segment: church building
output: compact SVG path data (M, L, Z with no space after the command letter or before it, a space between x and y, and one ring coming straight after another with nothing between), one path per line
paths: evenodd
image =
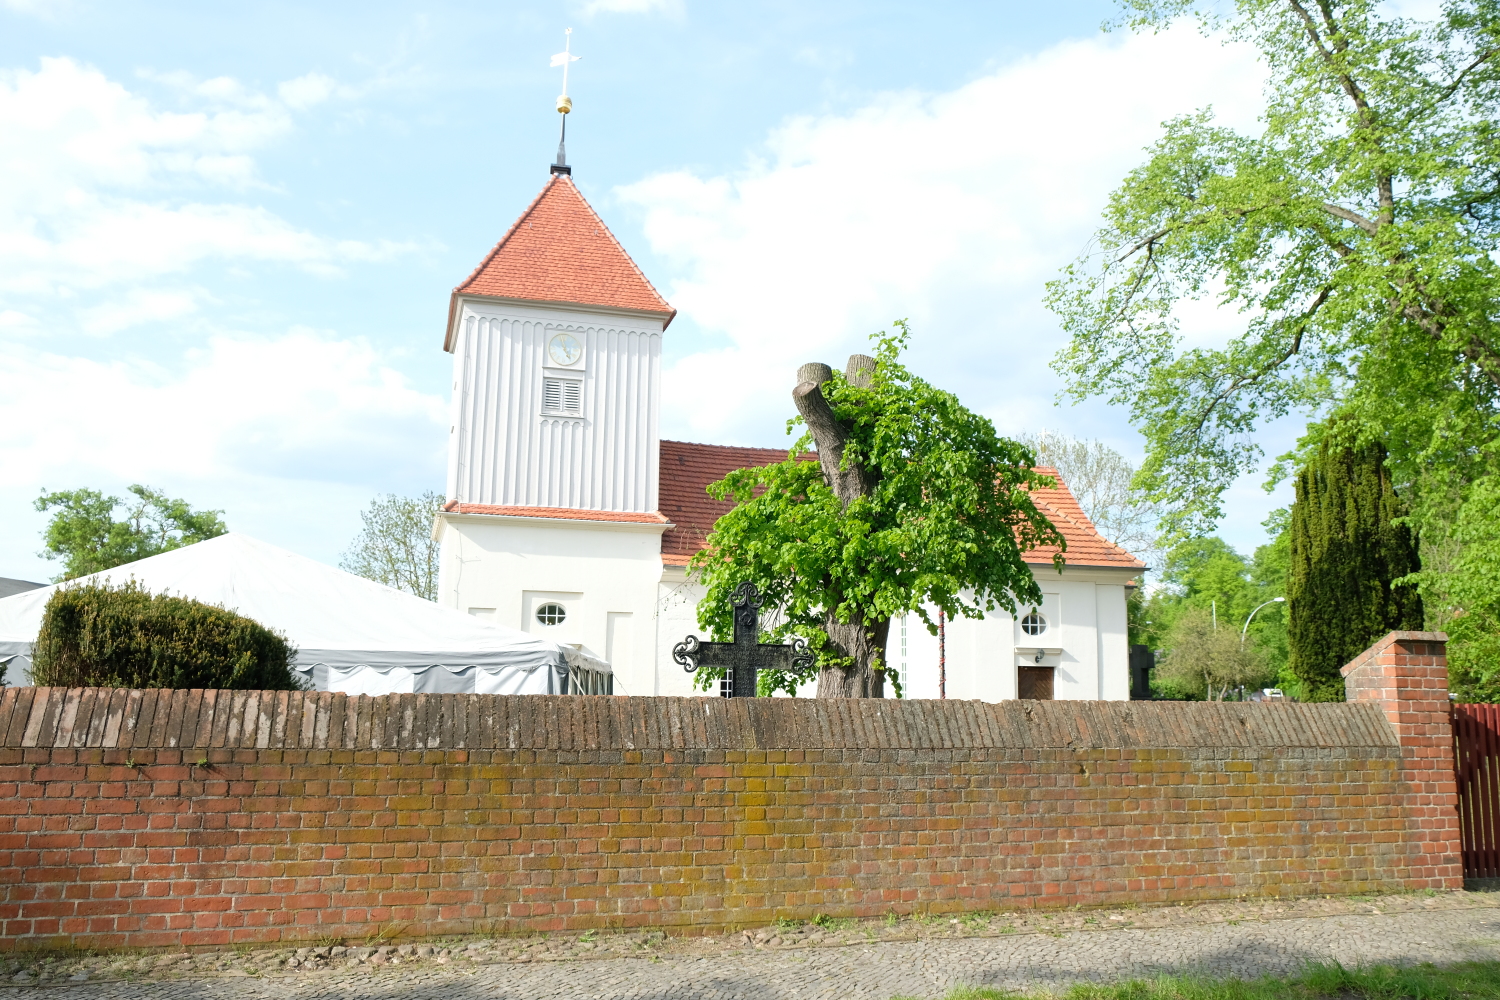
M659 432L662 346L675 313L576 188L567 166L559 166L530 206L451 296L443 348L453 355L452 415L445 505L434 526L441 548L439 603L570 645L612 664L616 695L701 695L671 657L672 645L698 630L695 609L702 592L686 575L686 565L728 505L710 499L704 488L734 469L780 461L787 450L662 441ZM1051 549L1026 554L1045 596L1036 607L945 623L941 637L931 635L916 617L891 623L888 659L913 698L979 698L1128 699L1126 593L1145 566L1100 536L1063 483L1036 498L1067 540L1065 571L1054 570ZM813 359L788 357L787 407L797 365Z

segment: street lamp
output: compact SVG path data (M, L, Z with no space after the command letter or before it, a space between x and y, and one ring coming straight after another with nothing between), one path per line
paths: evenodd
M1248 627L1257 612L1272 603L1280 603L1285 601L1285 597L1276 597L1258 606L1250 613L1242 630L1242 637L1241 641L1242 647L1247 635Z

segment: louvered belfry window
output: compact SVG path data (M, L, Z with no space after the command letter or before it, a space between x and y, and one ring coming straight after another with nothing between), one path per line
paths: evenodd
M575 380L546 378L544 382L543 397L543 408L545 412L574 415L581 414L581 393L582 383Z

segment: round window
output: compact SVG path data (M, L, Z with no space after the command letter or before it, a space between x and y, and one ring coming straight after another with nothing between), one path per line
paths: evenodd
M1021 626L1024 633L1030 636L1036 636L1045 632L1047 628L1047 623L1044 617L1035 611L1033 611L1021 620Z
M550 626L560 625L566 620L567 614L565 607L557 602L549 602L540 606L536 612L536 620L543 625Z

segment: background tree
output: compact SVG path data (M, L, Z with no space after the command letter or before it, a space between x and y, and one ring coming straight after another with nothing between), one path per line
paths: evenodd
M1169 634L1167 652L1156 668L1156 677L1166 684L1192 697L1222 701L1232 688L1259 687L1273 675L1254 638L1242 637L1240 629L1231 622L1215 622L1210 612L1198 607L1189 607L1174 623Z
M1459 543L1460 526L1500 479L1500 267L1495 256L1500 230L1500 9L1490 0L1452 0L1428 23L1386 16L1389 8L1372 0L1237 0L1221 4L1180 0L1123 0L1129 25L1155 31L1185 13L1258 48L1269 76L1261 130L1248 135L1217 125L1209 111L1171 121L1145 162L1113 193L1092 250L1049 286L1049 302L1072 337L1054 363L1077 398L1101 395L1127 406L1147 438L1147 457L1136 482L1166 507L1166 528L1180 535L1203 534L1221 515L1224 489L1263 457L1254 433L1266 421L1301 411L1312 421L1299 453L1311 457L1339 413L1355 445L1380 442L1426 546L1447 554L1421 574L1432 622L1493 605L1497 593L1457 579L1485 561L1500 562L1500 532L1478 532ZM1221 347L1185 347L1179 336L1180 304L1208 296L1244 318L1240 331ZM1460 546L1498 554L1462 558Z
M1104 537L1159 570L1162 556L1158 549L1157 506L1132 485L1136 470L1127 458L1100 441L1081 439L1058 433L1045 432L1023 435L1016 439L1035 453L1038 465L1055 468L1085 513Z
M903 322L894 336L878 335L876 358L852 357L848 374L840 375L823 366L805 366L794 397L802 414L788 423L809 426L782 463L737 471L709 487L710 495L738 504L719 520L690 567L708 586L697 612L700 625L722 639L731 635L729 594L742 582L753 582L764 594L768 641L802 635L817 654L818 697L881 696L886 676L884 649L891 617L914 612L935 632L924 605L933 604L950 616L980 617L987 611L1041 601L1041 592L1021 553L1038 545L1062 545L1064 541L1031 500L1029 489L1052 481L1033 473L1034 455L1021 444L998 437L991 422L907 371L898 359L909 335ZM764 690L794 690L813 677L809 674L767 676ZM722 673L705 665L696 680L705 690ZM799 459L816 439L819 460Z
M1169 550L1163 563L1159 586L1141 598L1132 613L1131 641L1146 644L1156 651L1161 662L1179 642L1178 625L1199 616L1238 637L1252 611L1265 604L1250 622L1248 635L1265 675L1256 679L1279 683L1285 672L1287 642L1284 604L1265 603L1285 594L1285 529L1285 511L1267 523L1276 536L1270 544L1259 547L1249 560L1219 538L1212 536L1184 540ZM1168 699L1205 696L1203 679L1187 671L1156 671L1152 678L1155 696Z
M1290 655L1289 667L1304 700L1344 700L1344 684L1339 670L1383 634L1394 629L1422 629L1422 601L1414 586L1395 584L1419 570L1416 542L1409 527L1397 520L1407 513L1394 492L1379 444L1347 449L1325 441L1316 458L1298 473L1290 523L1290 561L1287 584Z
M63 559L63 571L53 582L73 579L224 534L228 530L219 515L224 511L193 511L185 501L166 497L162 492L139 484L128 487L135 499L132 503L88 489L43 493L34 503L38 511L53 513L42 535L46 547L42 555L51 560ZM123 516L115 517L122 506Z
M402 497L391 494L372 500L370 507L361 514L363 529L340 561L340 567L346 571L434 602L437 598L437 584L439 545L433 538L433 519L445 500L442 495L428 490L416 497Z
M1449 614L1438 623L1449 635L1450 688L1462 702L1500 702L1500 549L1494 543L1500 521L1500 483L1492 478L1476 483L1456 523L1447 547L1430 546L1423 538L1422 555L1425 566L1434 553L1453 569L1446 577Z

